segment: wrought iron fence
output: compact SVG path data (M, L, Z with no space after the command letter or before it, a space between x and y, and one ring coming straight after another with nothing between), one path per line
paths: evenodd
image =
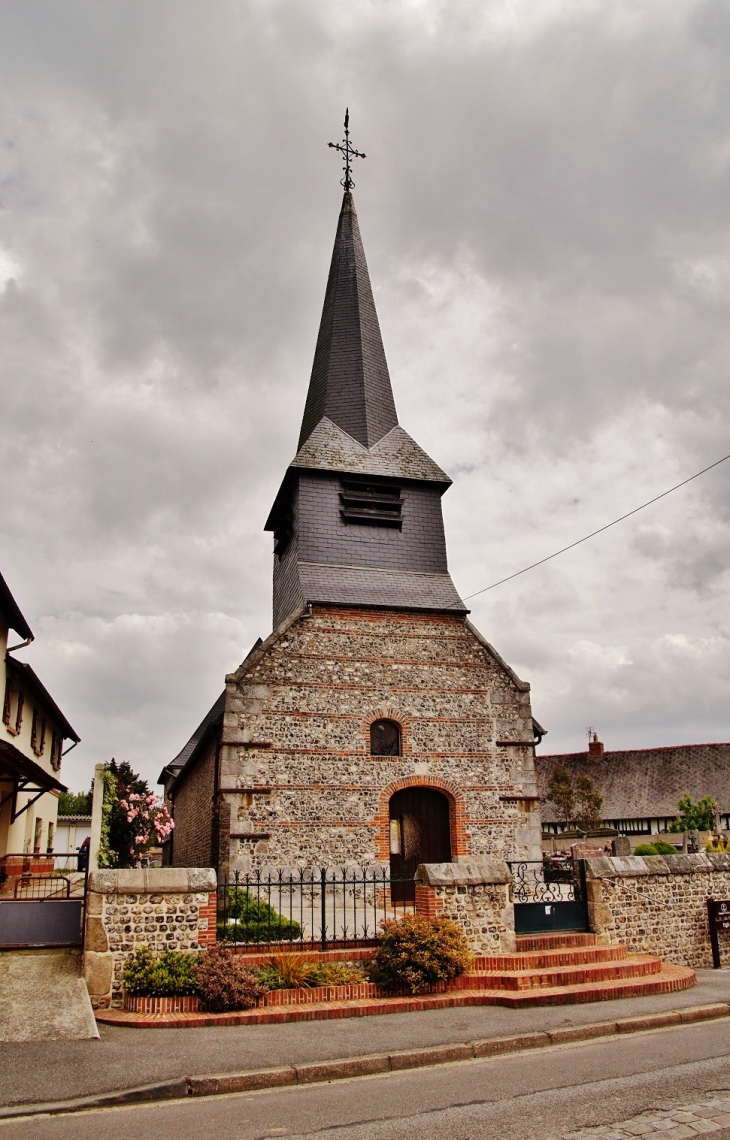
M381 923L386 919L399 918L414 911L415 879L394 879L387 868L371 868L278 870L236 875L218 885L218 939L259 948L272 945L297 948L316 947L323 950L343 946L367 946L377 942Z
M583 900L582 879L582 861L575 862L571 859L553 858L539 861L522 861L509 863L513 882L512 894L514 903L542 903L579 902Z
M81 895L85 893L88 864L87 851L65 853L10 853L0 858L0 895L18 898L36 898ZM54 884L59 888L54 890Z

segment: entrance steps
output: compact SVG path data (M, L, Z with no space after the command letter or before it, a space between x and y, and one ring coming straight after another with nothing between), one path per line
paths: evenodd
M694 971L689 968L665 964L658 956L631 954L623 944L601 945L593 934L553 934L538 936L518 936L516 954L477 957L471 972L456 980L460 988L488 991L491 1004L507 1005L515 1008L551 1004L571 1004L672 992L691 987L696 980Z
M516 953L476 957L469 973L435 987L435 992L416 996L383 994L375 985L332 987L325 995L322 989L277 991L276 1005L271 1000L275 995L268 995L263 1007L240 1013L222 1014L198 1013L168 1014L146 1014L115 1010L97 1011L97 1020L140 1027L185 1026L221 1024L266 1024L304 1020L321 1020L470 1006L496 1005L514 1008L593 1002L675 992L692 987L696 980L694 969L664 963L655 955L631 955L624 945L601 945L593 934L557 934L538 937L518 936ZM311 957L328 958L328 954L315 954Z

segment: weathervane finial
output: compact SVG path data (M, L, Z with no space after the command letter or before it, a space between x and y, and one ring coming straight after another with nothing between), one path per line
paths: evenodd
M329 147L337 150L344 156L345 162L343 168L345 177L340 181L347 194L355 186L351 176L351 157L357 157L364 158L367 156L362 152L360 152L350 144L349 135L349 109L347 107L344 122L344 126L345 136L341 143L328 143Z

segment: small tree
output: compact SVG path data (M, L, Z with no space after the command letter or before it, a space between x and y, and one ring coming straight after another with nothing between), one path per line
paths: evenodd
M91 815L92 805L92 791L86 793L60 792L58 800L58 816L87 815Z
M99 866L132 867L138 865L142 856L153 846L163 842L169 837L174 824L164 803L150 791L146 780L139 777L127 762L118 763L113 759L103 772L104 788L102 815L102 831L99 858Z
M670 824L669 831L678 832L692 830L705 831L712 830L715 826L716 800L712 797L707 795L700 798L697 802L693 802L689 793L685 793L678 802L679 817Z
M575 783L576 820L583 831L599 826L601 820L601 811L603 803L603 798L588 773L580 772Z
M573 818L575 809L576 797L571 774L563 765L557 764L553 769L548 783L547 794L547 799L554 804L561 821L567 825Z

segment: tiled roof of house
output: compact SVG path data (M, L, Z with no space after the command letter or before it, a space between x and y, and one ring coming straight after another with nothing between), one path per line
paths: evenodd
M565 766L574 777L582 771L588 774L603 797L602 818L608 820L677 816L678 799L687 792L695 799L708 794L716 799L719 811L723 813L730 811L730 742L673 746L650 749L615 751L593 756L584 752L554 755L536 755L536 765L540 797L546 797L549 777L557 763ZM558 817L551 803L544 802L541 809L543 822L556 822Z
M4 579L0 573L0 611L4 616L10 629L14 630L21 638L32 640L34 636Z

